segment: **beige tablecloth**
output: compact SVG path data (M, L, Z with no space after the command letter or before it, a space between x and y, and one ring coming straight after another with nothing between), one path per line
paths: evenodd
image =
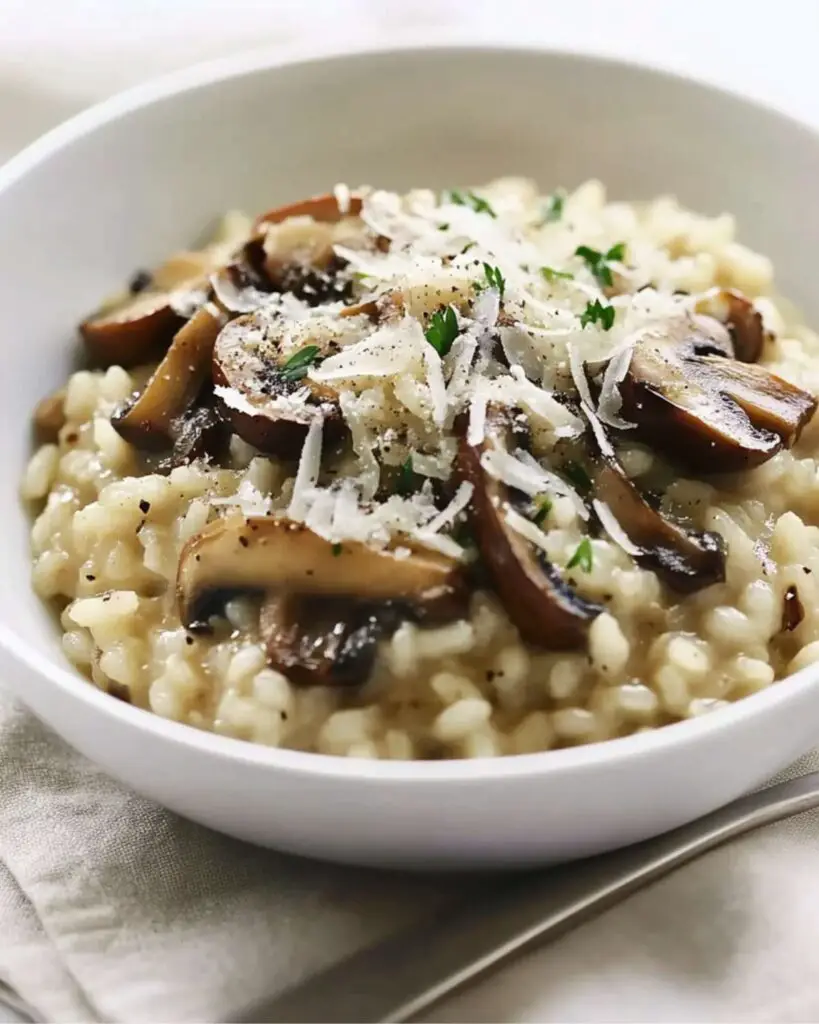
M241 1006L432 910L442 902L481 889L480 881L402 877L312 864L244 846L177 819L104 778L9 700L0 696L0 976L51 1020L220 1020ZM99 96L159 71L259 43L300 47L313 32L336 39L466 30L483 39L517 36L635 56L720 81L819 120L819 92L813 54L819 7L789 0L770 5L692 2L684 8L643 0L626 5L577 0L573 4L511 0L502 3L341 0L319 3L194 0L4 0L0 5L0 156L8 155L38 132ZM811 815L771 828L719 850L440 1007L432 1016L437 1020L606 1021L819 1021L819 817Z

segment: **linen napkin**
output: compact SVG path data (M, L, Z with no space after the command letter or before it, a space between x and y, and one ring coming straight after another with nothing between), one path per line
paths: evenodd
M178 818L116 784L65 745L22 708L0 692L0 979L50 1021L221 1021L360 947L439 910L447 900L489 897L491 879L390 874L315 863L250 847ZM611 1021L819 1020L819 986L813 981L819 925L819 815L805 815L712 853L432 1012L435 1020ZM816 755L797 766L799 772L819 764Z

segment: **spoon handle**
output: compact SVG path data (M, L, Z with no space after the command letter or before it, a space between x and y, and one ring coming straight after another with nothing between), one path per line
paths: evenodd
M819 771L755 792L685 826L634 846L547 871L497 878L496 887L484 902L448 908L437 917L353 955L237 1018L237 1022L308 1022L332 1020L341 1024L397 1024L410 1020L462 986L539 943L554 938L695 857L745 832L819 806Z

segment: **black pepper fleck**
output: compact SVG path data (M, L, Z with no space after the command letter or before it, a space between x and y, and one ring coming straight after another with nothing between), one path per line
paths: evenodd
M147 514L150 509L150 502L144 499L140 499L139 506L140 510L143 514Z
M249 542L248 538L244 536L240 536L239 541L240 545L246 548L249 546Z

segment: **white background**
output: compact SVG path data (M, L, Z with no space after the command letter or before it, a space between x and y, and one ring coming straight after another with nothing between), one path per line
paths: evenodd
M484 40L540 39L547 44L635 58L724 85L819 124L819 4L812 0L694 0L684 3L661 0L468 0L312 0L33 0L0 0L0 160L47 128L94 101L160 72L253 46L308 47L318 39L343 42L356 39L465 35ZM768 960L764 948L800 934L817 948L816 893L796 892L787 880L800 874L788 860L813 851L788 844L774 834L757 838L780 863L781 876L758 871L756 897L767 908L757 919L779 927L756 937L748 919L740 930L747 959L713 975L693 959L677 977L669 974L661 952L641 965L619 963L606 952L635 929L634 941L668 933L659 907L636 897L619 923L611 915L592 926L595 937L580 934L517 965L496 980L441 1009L447 1019L548 1019L732 1019L802 1019L799 1011L815 1005L805 976L804 940L791 960L795 976L762 986L769 1005L745 1003ZM702 878L689 869L675 884L677 907L702 900ZM696 939L697 921L708 921L705 904L701 915L679 925L691 942L673 950L675 961L709 945ZM742 845L729 852L732 877L747 851ZM591 957L599 963L599 971L573 972ZM747 908L731 906L740 926Z

